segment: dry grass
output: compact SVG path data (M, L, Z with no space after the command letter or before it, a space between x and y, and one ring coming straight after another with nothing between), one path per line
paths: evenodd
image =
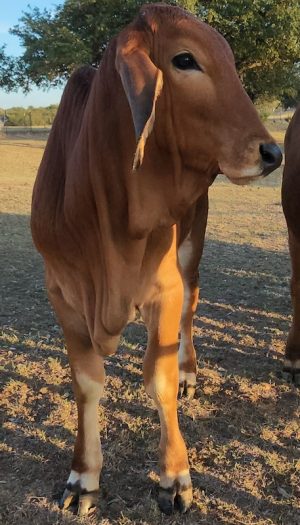
M283 130L279 130L277 131L272 131L272 135L275 140L279 143L283 143L284 141L285 132Z
M69 368L61 334L47 302L43 281L42 261L32 247L28 226L31 188L44 143L38 141L0 141L1 171L1 249L3 295L1 372L2 392L0 400L3 410L1 476L0 481L1 523L14 525L75 524L79 523L108 525L159 524L300 525L299 393L279 377L287 330L290 322L289 269L285 226L280 205L280 173L269 177L268 186L236 187L221 179L212 187L208 233L201 269L202 297L195 320L195 339L199 361L199 376L196 400L179 402L180 424L188 445L194 485L195 501L189 515L182 517L176 514L169 519L158 512L154 496L157 477L156 457L159 433L158 416L143 389L141 367L146 338L141 322L132 323L124 334L118 355L107 360L106 396L98 409L105 460L99 509L88 518L80 519L69 512L61 513L56 503L68 474L76 427L76 412L71 390Z
M1 213L30 214L30 204L31 200L32 186L36 173L45 145L45 141L24 139L15 140L5 139L0 140L0 155L1 163L0 172L1 180L0 193Z

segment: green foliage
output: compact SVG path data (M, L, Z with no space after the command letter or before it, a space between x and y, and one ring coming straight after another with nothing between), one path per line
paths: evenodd
M300 57L300 3L287 0L210 0L203 6L199 5L198 14L210 24L220 31L229 42L235 54L237 68L241 78L249 94L252 99L263 97L282 97L286 94L293 95L300 84L300 77L297 67Z
M7 56L5 52L5 46L1 46L0 49L0 88L3 88L7 90L7 91L13 89L15 85L15 83L13 75L14 63L13 59Z
M98 65L108 40L125 24L131 20L136 7L136 2L119 0L66 0L62 6L58 6L53 12L46 10L41 11L37 8L25 13L20 20L20 24L14 27L11 32L20 38L22 44L25 48L23 59L25 66L26 76L37 86L57 85L66 79L77 66L86 63Z
M123 27L132 20L144 0L67 0L52 10L28 9L20 19L20 23L11 30L12 34L18 36L25 49L24 55L13 63L0 48L0 86L11 89L12 85L21 86L25 91L29 89L31 84L43 87L58 85L64 82L75 68L84 63L98 65L108 42ZM295 98L300 91L299 59L300 55L300 3L287 0L208 0L167 0L166 3L179 5L191 11L220 31L229 42L234 51L238 70L242 80L252 100L265 97L285 99Z
M288 108L295 107L300 101L300 62L294 66L294 75L295 81L292 89L286 91L281 99L282 105L284 108Z

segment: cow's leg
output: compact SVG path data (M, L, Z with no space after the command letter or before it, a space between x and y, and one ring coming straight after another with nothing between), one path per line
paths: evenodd
M193 342L193 317L197 307L199 295L199 265L203 251L208 209L208 197L206 193L197 202L194 216L189 233L178 249L178 255L182 273L184 285L184 299L180 327L179 368L179 392L181 396L185 395L189 398L193 398L195 392L196 382L197 365L196 354Z
M197 262L196 267L193 272L188 264L192 260L187 258L192 256L192 244L190 235L183 243L179 250L179 260L181 265L184 284L184 298L180 326L179 366L179 392L180 396L186 395L189 398L193 398L195 392L196 384L197 363L195 350L193 342L193 317L197 307L199 294L199 288L198 284L199 276L198 268L199 260Z
M290 379L300 386L300 242L289 228L289 245L292 267L291 290L293 313L292 325L288 337L286 348L286 354L284 366L284 370Z
M72 339L66 335L67 346L69 350L69 358L71 366L73 387L76 400L78 415L78 428L71 470L61 502L62 507L66 508L79 497L78 513L83 516L97 502L99 485L99 479L102 466L102 456L98 424L98 407L100 398L103 394L104 382L105 375L102 357L95 353L89 341L79 340L78 336Z
M157 292L141 309L148 331L148 343L143 366L145 386L147 393L153 398L159 413L161 428L160 451L160 468L161 472L159 494L159 506L164 513L169 514L173 511L175 499L182 513L188 509L192 500L192 488L186 447L179 429L177 413L178 378L178 334L183 296L183 289L181 276L176 267L176 261L175 256L173 263L175 267L166 268L165 278L156 283Z
M78 504L78 512L80 516L87 513L91 507L95 505L97 501L99 488L99 479L102 466L102 456L98 424L98 410L99 400L103 392L105 375L103 362L103 358L94 350L83 319L68 306L63 299L61 292L57 289L54 293L49 291L49 296L63 328L71 368L73 389L76 400L78 415L78 428L71 470L61 502L61 508L67 508L74 503Z

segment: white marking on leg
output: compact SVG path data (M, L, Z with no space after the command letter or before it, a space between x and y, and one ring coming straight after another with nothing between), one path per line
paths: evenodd
M99 487L99 482L100 472L96 471L98 472L79 473L74 470L71 470L71 472L67 481L67 485L69 484L73 486L77 483L79 482L80 488L85 490L89 492L89 491L93 491L98 489Z
M186 381L187 385L192 385L192 386L196 385L196 374L193 372L186 372L182 370L179 370L179 383L184 383L182 382Z
M84 429L83 434L84 438L83 449L83 461L88 471L79 474L75 471L71 471L71 477L77 481L79 475L80 487L88 491L97 490L99 486L100 471L102 466L102 456L100 438L98 424L98 406L100 397L103 396L104 384L99 381L95 381L86 374L82 372L76 371L75 373L76 381L84 397L83 410L83 425Z
M181 364L185 363L189 359L190 355L188 351L189 345L193 346L192 335L192 325L187 333L183 327L185 323L181 322L180 339L179 351L178 355L179 361L179 369ZM193 247L190 235L190 233L179 248L178 253L178 258L184 274L190 263L193 255ZM181 319L183 321L192 308L191 301L191 290L184 277L183 276L184 290L184 298ZM180 381L186 380L186 374L182 371L180 371ZM192 384L195 384L196 378L195 373L193 378L191 377Z
M187 339L183 333L181 333L178 355L179 362L179 366L187 360L186 357L186 351Z
M180 472L176 474L176 473L169 471L161 475L160 480L160 486L165 489L169 488L173 486L175 481L179 481L180 484L188 487L189 486L191 485L191 479L190 474L188 469L185 470Z
M192 329L192 325L188 334L182 327L180 333L180 340L178 356L179 364L179 383L185 382L186 380L187 384L194 385L196 384L196 374L193 372L186 372L181 369L181 364L182 365L189 360L191 356L190 353L193 346ZM184 281L184 300L182 314L182 320L184 318L191 308L191 293L190 289ZM183 324L181 322L181 327Z
M71 470L69 477L67 481L67 484L69 484L73 485L79 481L80 479L80 474L74 470Z
M191 260L193 252L193 247L191 239L190 234L189 234L180 246L178 250L178 257L181 268L184 270L187 268Z
M96 471L98 472L83 473L81 474L80 479L80 484L83 490L84 489L88 491L88 492L98 490L99 486L100 471Z
M192 339L190 334L186 334L184 330L181 327L180 334L180 340L178 356L179 361L179 365L187 360L187 356L186 349L188 344L191 343L192 345ZM182 313L181 318L183 319L191 307L191 293L189 288L184 281L184 299Z

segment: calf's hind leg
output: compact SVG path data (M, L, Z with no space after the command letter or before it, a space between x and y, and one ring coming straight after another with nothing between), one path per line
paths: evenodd
M188 234L180 246L178 252L178 256L182 274L184 286L184 298L180 326L179 369L179 392L181 396L185 395L190 399L194 397L196 385L197 362L195 349L193 342L193 318L197 307L199 296L199 266L203 250L208 211L208 194L206 193L196 203L190 230Z
M289 332L286 348L286 354L284 366L284 370L293 382L300 386L300 241L289 228L289 245L292 267L291 290L293 313L292 325Z
M104 370L103 359L93 348L83 320L64 302L60 293L50 293L49 295L63 328L67 347L72 376L72 383L77 405L78 417L78 430L74 450L71 470L61 502L61 507L65 509L74 503L78 504L78 515L85 515L91 507L96 505L98 497L100 472L102 467L102 455L98 424L98 410L99 400L103 393L105 374Z

